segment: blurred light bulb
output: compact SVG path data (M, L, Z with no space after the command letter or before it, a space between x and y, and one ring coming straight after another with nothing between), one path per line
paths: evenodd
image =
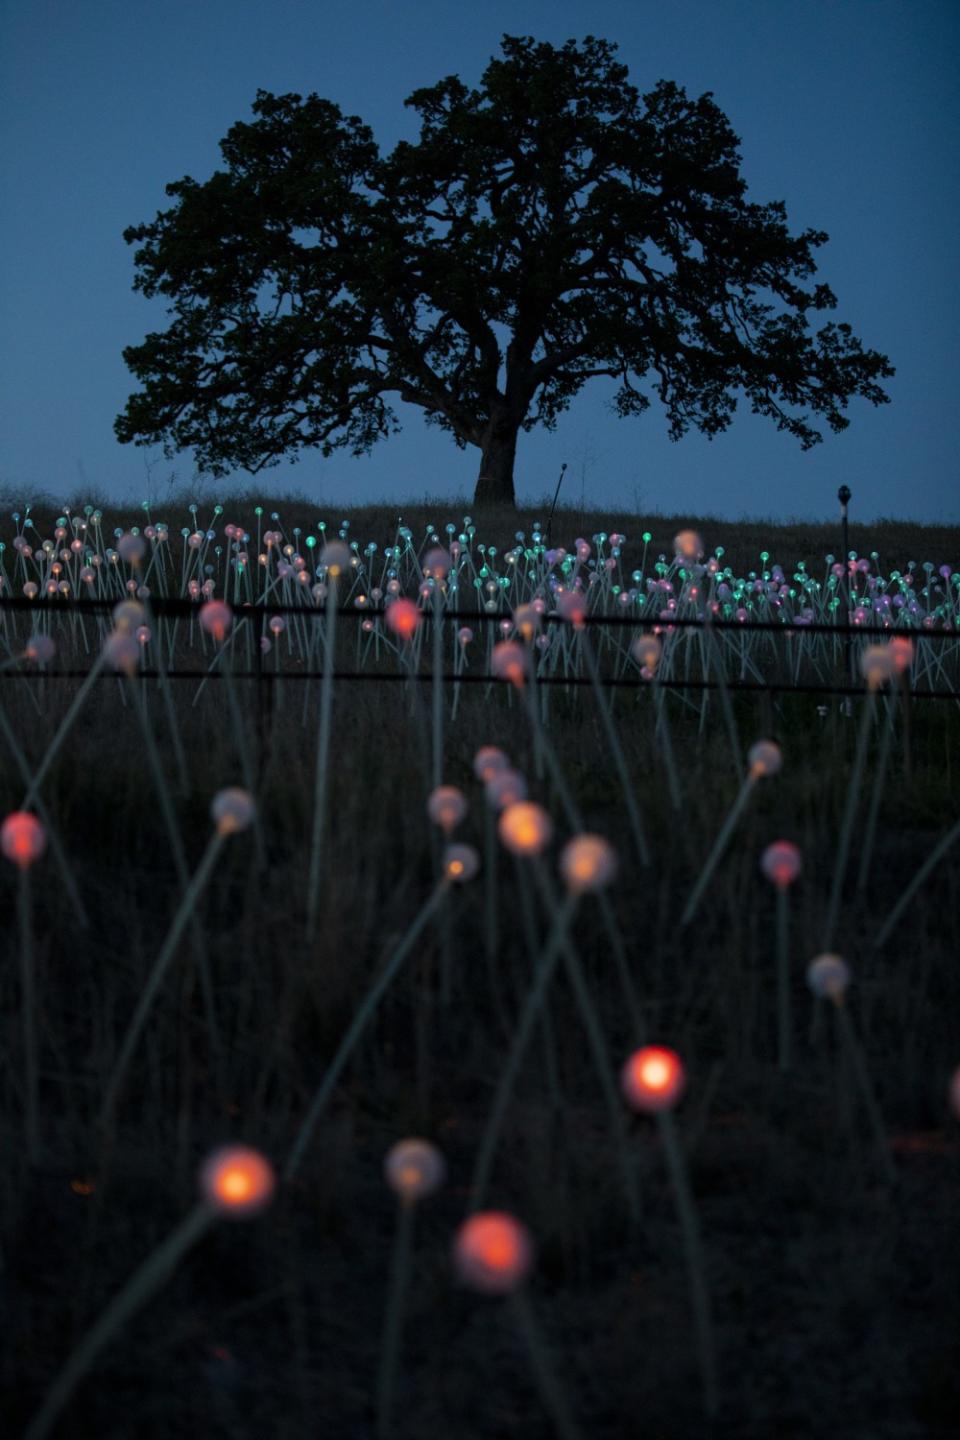
M387 1183L403 1200L410 1201L418 1200L434 1192L442 1183L445 1173L445 1163L439 1150L428 1141L418 1138L409 1138L400 1141L391 1147L385 1159L384 1170Z
M677 1053L668 1047L658 1046L646 1046L637 1050L628 1058L621 1072L621 1085L626 1098L631 1107L643 1113L655 1113L673 1108L682 1096L686 1085L685 1069Z
M263 1155L250 1147L236 1145L222 1147L207 1157L200 1171L200 1188L206 1203L219 1215L226 1218L243 1219L258 1213L267 1206L273 1195L276 1183L273 1167Z
M529 1232L523 1224L505 1212L487 1211L475 1214L461 1225L454 1238L453 1255L455 1268L462 1282L483 1293L502 1294L518 1288L524 1281L532 1265L533 1247Z
M609 884L616 874L617 862L613 848L607 840L596 834L585 833L575 837L564 846L560 856L560 867L564 882L571 892L578 894L599 889Z
M215 794L210 809L211 816L218 831L223 837L245 830L252 822L255 812L255 803L249 792L239 787L226 787Z
M520 801L507 805L501 812L498 822L498 831L502 842L512 853L523 856L540 854L550 843L553 833L553 826L547 811L537 803Z

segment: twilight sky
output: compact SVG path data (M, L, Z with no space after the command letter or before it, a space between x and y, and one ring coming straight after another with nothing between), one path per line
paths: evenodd
M898 517L938 523L960 521L955 385L960 286L956 256L960 138L960 8L954 0L486 0L478 6L437 0L0 0L0 362L0 493L24 501L41 489L63 498L95 490L111 499L164 500L172 471L178 486L212 498L238 488L270 495L294 488L326 504L472 494L481 455L424 424L423 412L387 395L404 431L377 442L369 457L303 451L299 463L217 482L195 478L193 456L118 444L111 426L136 384L121 359L122 348L167 325L164 301L133 293L133 253L121 231L171 207L164 185L189 174L202 184L223 163L217 144L236 120L251 121L256 90L320 94L370 125L383 154L419 135L419 116L402 102L414 90L454 73L474 89L505 32L559 44L591 34L612 41L641 96L662 78L676 80L692 98L710 90L739 137L748 200L786 202L790 233L822 228L831 240L814 252L819 280L835 291L836 310L810 314L812 328L846 320L866 347L884 352L896 368L886 407L851 400L848 431L836 436L822 423L823 442L808 452L742 401L729 430L711 442L694 430L674 445L657 398L643 417L620 420L608 409L615 381L588 380L552 433L541 428L519 438L515 479L521 504L552 494L563 460L568 463L562 499L653 510L780 519L833 517L840 483L852 488L851 519Z

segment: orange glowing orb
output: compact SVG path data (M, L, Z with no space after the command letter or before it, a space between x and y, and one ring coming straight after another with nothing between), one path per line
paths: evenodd
M573 893L580 894L602 888L613 880L617 869L616 855L610 843L601 836L589 833L583 833L568 842L561 853L560 868L566 887Z
M525 1279L532 1265L533 1255L532 1240L526 1227L506 1212L486 1211L474 1215L461 1225L455 1237L453 1250L454 1264L460 1279L466 1284L482 1292L492 1294L505 1293L517 1288Z
M200 1173L200 1185L203 1196L209 1206L220 1215L231 1218L246 1218L261 1211L271 1200L276 1184L273 1167L261 1153L249 1147L239 1145L223 1147L212 1153L204 1163Z
M546 810L536 803L520 801L506 806L499 815L498 828L501 841L515 855L535 855L541 853L550 842L553 832L552 823Z
M628 1059L621 1072L621 1085L626 1098L631 1107L643 1113L654 1113L671 1109L681 1099L686 1083L684 1067L677 1053L668 1047L648 1046L637 1050Z

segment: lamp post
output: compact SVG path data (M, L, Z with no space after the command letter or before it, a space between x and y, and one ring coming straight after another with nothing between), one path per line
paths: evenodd
M845 619L847 630L845 638L845 655L848 683L852 683L853 678L852 657L852 637L849 629L851 621L850 614L850 590L848 516L848 504L851 498L851 492L848 486L844 484L838 489L838 499L840 503L843 536ZM846 695L843 708L845 715L850 716L852 712L852 698Z

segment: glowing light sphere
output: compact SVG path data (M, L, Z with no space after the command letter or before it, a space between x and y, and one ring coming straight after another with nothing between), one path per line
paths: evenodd
M503 750L495 746L483 746L478 749L473 760L474 775L485 783L496 774L509 768L509 759Z
M897 672L895 660L887 645L870 645L862 654L860 660L860 669L870 689L876 689L891 680Z
M504 1294L518 1288L527 1277L533 1262L533 1243L529 1232L524 1225L508 1213L499 1211L484 1211L473 1215L460 1226L454 1238L453 1251L454 1266L461 1281L474 1289L486 1294Z
M433 1193L441 1184L445 1175L445 1163L441 1152L432 1143L420 1138L408 1138L398 1142L391 1147L384 1161L384 1172L387 1183L403 1201L410 1202L421 1199Z
M0 848L5 856L22 869L26 869L42 856L46 848L46 835L44 827L32 813L25 811L16 811L7 816L0 828Z
M762 740L755 743L748 752L747 760L751 777L755 778L772 776L778 772L782 765L782 753L780 747L773 741Z
M629 1105L638 1112L650 1114L671 1109L678 1103L686 1088L685 1070L678 1054L670 1048L661 1046L647 1046L636 1050L628 1059L621 1070L621 1087Z
M46 663L55 655L56 646L51 636L44 634L34 634L27 642L24 652L25 658L41 664Z
M134 635L127 630L115 630L107 638L103 646L103 652L106 662L116 670L124 672L131 677L136 671L140 654L140 648Z
M543 807L533 802L520 801L509 804L502 809L498 822L498 832L502 842L508 850L517 855L526 856L541 854L549 844L553 835L553 826L549 815Z
M120 538L117 545L117 550L121 558L127 563L134 566L138 565L146 552L146 544L142 536L127 533Z
M493 774L485 784L485 799L492 809L501 810L505 807L525 800L527 795L527 787L525 779L519 772L509 768Z
M777 841L766 847L761 855L761 868L765 876L781 889L786 889L799 875L802 867L800 851L795 845L787 841Z
M276 1185L275 1172L269 1161L255 1149L240 1145L220 1147L208 1156L200 1170L200 1189L206 1203L220 1216L233 1219L246 1219L262 1211L271 1201Z
M112 614L115 630L132 633L139 625L143 624L146 617L143 605L134 600L124 600L114 606Z
M902 675L910 669L914 661L915 655L915 649L913 641L906 637L900 636L893 636L890 641L888 648L897 674Z
M809 987L817 998L827 998L837 1001L841 999L852 978L849 966L838 954L826 953L815 958L808 967L806 976Z
M335 540L327 543L323 548L320 555L320 565L326 568L328 576L335 579L351 567L352 553L347 545L340 541Z
M455 786L438 786L430 793L427 803L427 811L429 819L444 830L445 834L449 837L456 825L464 819L467 811L467 801L462 792Z
M951 1078L948 1095L950 1107L955 1117L960 1121L960 1066L958 1066Z
M391 603L385 612L385 621L387 628L403 640L411 639L422 620L422 613L413 601L403 598L399 598Z
M616 852L607 840L597 834L585 833L575 837L564 846L560 856L560 870L567 888L573 893L580 894L600 889L612 882L617 870Z
M474 877L479 869L479 855L474 847L464 844L452 844L445 847L442 858L442 869L447 880L456 883L464 883Z
M228 787L217 792L211 803L210 814L219 833L224 836L240 832L248 828L253 820L255 812L255 802L249 792L239 787Z
M447 575L451 567L451 555L441 547L435 547L428 551L424 558L423 565L424 576L442 579Z
M558 598L557 607L560 615L577 629L582 628L587 611L586 601L583 595L577 591L566 591Z
M491 655L491 672L494 677L505 680L519 688L523 686L530 671L530 654L524 647L513 641L503 641L494 646Z
M640 666L654 673L662 655L662 644L656 636L650 635L639 636L633 643L632 654Z
M232 626L233 614L230 606L223 601L211 600L201 606L199 614L199 624L204 631L212 636L217 643L222 643Z
M513 613L513 623L525 642L529 643L539 631L541 623L540 613L533 604L525 604L518 607Z
M674 538L674 544L675 554L687 562L693 562L699 560L704 555L704 543L699 533L691 529L680 531Z

